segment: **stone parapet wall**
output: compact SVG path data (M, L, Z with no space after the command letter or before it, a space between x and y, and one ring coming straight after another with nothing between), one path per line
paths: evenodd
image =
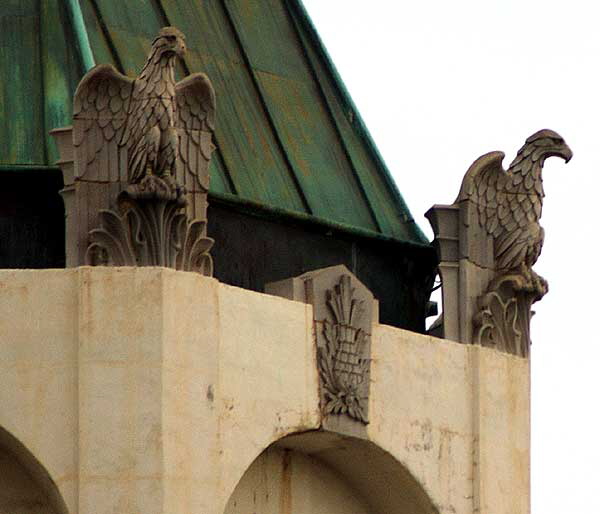
M158 268L79 268L64 270L0 270L0 426L21 442L50 474L71 513L183 513L222 514L240 479L265 449L291 435L318 430L322 425L311 305L232 287L198 274ZM364 440L388 453L432 502L434 513L528 514L529 508L529 360L488 349L429 337L379 324L372 325L369 419ZM368 498L377 486L350 481L373 512L405 512L401 506L385 506L385 498ZM363 482L384 480L384 470L339 470L342 475L371 477ZM318 459L318 448L305 452ZM303 450L303 441L293 448Z

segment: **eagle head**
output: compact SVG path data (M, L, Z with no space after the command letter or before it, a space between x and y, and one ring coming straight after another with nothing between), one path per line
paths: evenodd
M156 55L161 56L163 55L170 56L174 54L180 57L184 55L186 50L185 37L183 33L174 27L164 27L159 32L152 45L154 51Z
M569 147L558 133L548 129L543 129L530 136L526 141L525 147L533 146L535 151L540 157L542 162L548 157L555 156L563 158L567 163L572 158L573 154Z

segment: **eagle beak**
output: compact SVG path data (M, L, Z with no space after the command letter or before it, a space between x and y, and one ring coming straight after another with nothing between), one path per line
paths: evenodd
M178 42L175 50L177 54L179 57L183 57L185 55L186 51L186 47L185 43L181 42Z
M571 159L573 157L573 153L571 149L565 144L563 149L562 150L561 155L565 160L566 163L568 163Z

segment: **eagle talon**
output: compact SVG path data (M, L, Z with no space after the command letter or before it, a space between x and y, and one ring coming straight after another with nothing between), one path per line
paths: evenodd
M168 188L175 192L178 188L179 187L175 179L171 173L167 172L160 177L162 181L166 184Z
M548 291L548 282L544 278L532 271L533 277L534 292L536 293L537 297L541 299Z

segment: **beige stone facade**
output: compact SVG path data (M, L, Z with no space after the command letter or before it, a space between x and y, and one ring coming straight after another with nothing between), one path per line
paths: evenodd
M66 270L0 271L0 513L48 512L77 514L184 514L317 514L358 513L527 514L529 510L529 360L489 349L433 338L374 323L372 330L369 417L365 438L355 438L319 430L322 424L311 305L232 287L196 274L157 268L79 268Z

